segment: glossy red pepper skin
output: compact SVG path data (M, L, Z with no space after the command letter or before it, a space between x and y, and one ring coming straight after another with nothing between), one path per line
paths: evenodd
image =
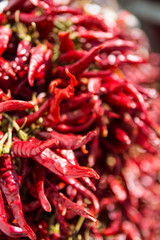
M19 17L20 21L24 23L29 25L30 24L33 22L37 23L35 24L40 24L44 22L46 19L46 14L45 14L38 16L36 14L32 13L28 13L20 12ZM15 14L13 13L8 17L10 20L14 20L15 18Z
M60 150L62 149L58 149L55 151L59 153L58 154L64 158L70 163L76 166L79 166L79 164L75 155L73 151L71 150L66 150L64 149ZM82 181L94 191L96 190L95 186L94 185L90 179L91 178L86 177L82 177L80 180Z
M8 111L20 111L24 110L28 108L33 109L34 107L30 102L17 100L7 100L9 101L1 102L0 105L0 113Z
M71 149L73 150L79 148L85 144L86 144L90 141L96 136L96 132L94 131L90 132L86 135L82 137L83 136L78 135L68 134L62 134L55 131L49 132L44 132L42 131L38 133L38 135L45 139L50 139L55 138L59 140L58 148L65 149Z
M78 83L74 75L72 75L66 68L66 73L69 77L70 79L70 83L66 88L62 89L57 88L57 84L58 86L61 82L61 79L57 79L57 81L52 81L49 86L49 91L53 94L55 94L55 96L52 102L51 103L49 114L45 117L43 122L43 126L47 126L47 125L51 126L56 124L60 119L60 102L61 104L62 100L67 99L73 96L74 96L74 88Z
M45 172L45 170L41 165L37 164L36 164L35 168L35 172L33 172L34 184L34 185L36 189L37 195L38 193L38 198L41 204L41 205L45 211L50 212L52 211L51 206L45 194L44 189Z
M8 76L12 77L13 80L17 80L17 77L11 66L8 61L7 61L1 57L0 58L0 68L2 72L4 72L5 75Z
M12 225L11 225L8 223L6 214L5 210L4 203L1 191L0 192L0 230L5 234L10 237L16 238L25 237L26 235L26 233L20 228L16 226Z
M12 34L12 32L10 28L4 26L0 26L0 56L1 56L7 47Z
M74 49L74 45L73 41L69 38L69 32L59 32L58 37L59 35L60 47L60 51L64 53L70 51L72 51Z
M33 240L37 239L36 238L35 234L27 224L25 221L23 214L22 207L21 198L20 200L19 190L17 182L18 181L14 178L16 177L14 171L13 166L10 155L8 154L3 154L5 155L1 155L1 159L0 164L1 165L0 170L0 181L2 190L11 209L13 214L19 225L26 233L29 238Z
M75 203L68 199L65 195L60 192L59 192L54 189L50 194L51 202L53 202L52 198L59 204L60 204L64 207L65 207L73 212L74 212L79 215L83 216L95 222L96 222L96 220L92 214L87 210L81 206ZM53 186L50 188L53 189Z
M88 198L91 199L92 203L93 203L94 209L93 211L95 215L98 213L99 213L100 209L99 201L98 200L94 194L80 183L77 179L71 178L61 177L62 180L70 185L71 185L80 192L83 196Z
M32 157L38 155L42 152L47 148L56 146L60 142L56 139L50 139L45 141L41 141L37 139L32 139L29 141L23 141L17 140L13 143L12 148L12 154L13 156L26 157Z
M76 178L83 177L93 177L97 179L99 178L98 174L92 169L86 167L76 166L70 163L66 159L61 157L52 151L48 148L47 148L39 155L34 156L33 159L42 165L47 168L54 173L60 176L72 177Z
M28 80L31 87L32 87L34 83L34 79L36 72L37 71L39 66L43 63L45 56L46 52L46 48L42 45L38 45L40 46L35 47L32 52L29 65Z

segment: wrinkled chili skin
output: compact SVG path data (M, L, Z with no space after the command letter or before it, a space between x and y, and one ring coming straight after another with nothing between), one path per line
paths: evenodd
M160 75L160 58L158 54L152 53L145 35L136 24L137 20L128 12L124 11L115 14L113 18L104 10L98 7L99 14L94 14L93 6L89 3L79 6L72 0L65 5L63 1L39 0L11 0L0 17L0 148L0 238L9 239L23 239L27 236L31 239L67 239L71 238L101 240L106 239L123 239L154 240L160 238L159 204L160 199L159 188L159 173L160 169L159 152L159 142L160 130L158 121L160 116L159 107L159 92L153 88L157 85L155 81Z

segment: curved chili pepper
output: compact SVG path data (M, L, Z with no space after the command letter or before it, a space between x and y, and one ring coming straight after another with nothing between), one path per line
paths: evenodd
M74 86L76 86L78 82L77 81L74 75L71 74L68 70L69 69L65 69L66 73L70 78L70 83L66 88L62 89L59 89L55 87L62 81L59 78L57 81L53 81L50 83L49 90L50 92L55 94L55 96L51 104L49 113L46 117L43 122L43 126L45 126L49 124L50 126L54 124L54 125L59 121L60 117L60 104L62 100L72 97L74 94Z
M35 166L35 171L33 173L34 183L38 196L39 202L40 200L41 205L45 211L50 212L52 211L51 206L45 194L44 189L45 170L41 165L37 164Z
M77 179L71 178L61 177L62 180L70 185L71 185L80 192L82 193L82 195L92 200L94 208L94 214L95 214L99 213L100 209L99 201L98 200L95 195L81 184Z
M30 86L32 87L34 83L34 78L37 70L39 66L43 63L46 52L47 51L45 46L41 45L36 46L33 50L33 51L31 55L29 66L28 79Z
M86 177L93 177L97 179L99 178L98 174L92 169L86 167L76 166L70 163L66 159L61 157L52 151L48 148L47 148L39 155L34 156L33 159L42 165L47 168L54 173L60 176L73 177L73 178Z
M4 52L7 47L12 34L12 32L10 28L9 27L1 26L0 27L0 56L1 56L3 52Z
M0 113L7 111L16 111L14 110L19 111L24 110L28 108L33 109L34 107L30 102L18 100L7 100L9 101L1 102L0 105Z
M73 150L79 148L84 145L88 143L90 141L96 136L96 132L94 131L87 133L87 135L83 136L83 137L79 135L67 134L69 135L59 133L55 131L50 132L46 132L40 131L42 132L38 132L38 135L46 139L50 139L55 138L59 140L58 148L67 149L71 149Z
M25 221L23 214L22 207L21 198L20 200L19 190L18 186L17 181L15 178L15 173L13 176L12 172L15 171L12 163L11 158L9 154L3 154L5 155L1 155L0 160L1 158L0 165L1 165L0 170L0 181L2 190L11 209L13 214L19 225L26 233L29 238L33 240L36 240L36 237L34 233Z
M64 124L59 124L55 126L54 127L55 130L65 133L73 132L74 133L83 131L93 124L95 120L97 117L95 113L94 113L90 115L89 114L87 121L81 124L74 126L72 126Z
M102 44L92 48L87 54L78 61L75 63L71 65L68 65L67 67L69 71L70 72L74 75L78 75L82 73L83 71L89 67L90 63L94 60L95 56L99 53L101 49L105 48L106 47Z
M27 24L31 24L33 22L37 23L35 24L44 23L42 22L46 21L46 15L45 13L39 16L38 16L34 13L28 13L20 12L19 14L19 18L20 22ZM13 13L7 18L10 20L15 20L15 13Z
M106 23L105 22L103 17L99 15L79 15L71 17L71 21L76 25L80 25L86 27L88 29L90 27L94 27L95 29L95 27L102 30L102 31L106 32L108 31L108 27Z
M16 122L17 122L19 126L22 126L24 122L25 124L25 126L29 126L30 125L44 115L44 114L48 109L52 100L50 97L49 99L44 102L40 107L38 111L26 116L26 117L18 119Z
M56 139L50 139L45 141L41 141L37 139L33 139L30 141L23 141L17 140L13 143L12 148L12 153L14 156L25 157L32 157L38 155L47 148L56 146L60 142Z
M80 205L77 204L68 199L65 195L60 192L58 192L54 190L50 194L51 202L53 201L52 198L59 204L60 204L64 207L65 207L70 210L74 212L79 215L84 216L84 217L89 219L95 222L97 222L97 221L91 213ZM52 186L51 189L53 188Z
M5 210L4 203L1 191L0 189L0 230L8 236L17 238L21 237L25 237L26 235L26 233L20 228L19 227L8 224L7 218Z

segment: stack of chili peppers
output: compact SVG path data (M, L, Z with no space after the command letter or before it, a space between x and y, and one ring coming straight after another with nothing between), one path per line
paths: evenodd
M131 15L126 12L120 12L113 21L107 21L107 13L94 15L79 7L73 1L69 1L65 6L62 0L10 0L8 5L0 15L0 167L0 239L37 239L41 240L58 239L79 240L83 239L110 240L155 240L160 238L160 223L159 219L160 207L160 161L159 156L160 136L160 128L157 120L160 115L154 111L153 104L160 97L155 87L155 81L159 76L159 56L150 51L148 40L142 31L130 23Z

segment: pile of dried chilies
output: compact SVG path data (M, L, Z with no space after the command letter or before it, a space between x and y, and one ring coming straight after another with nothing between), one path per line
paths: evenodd
M103 240L155 240L160 238L160 161L159 156L160 138L160 128L157 121L160 115L156 108L160 96L156 90L155 80L159 77L159 56L151 52L146 36L137 26L133 25L133 16L124 11L119 13L111 22L107 12L93 15L85 10L93 5L89 4L79 8L77 2L69 1L65 6L62 0L10 0L7 6L0 15L0 231L0 239L34 239Z

